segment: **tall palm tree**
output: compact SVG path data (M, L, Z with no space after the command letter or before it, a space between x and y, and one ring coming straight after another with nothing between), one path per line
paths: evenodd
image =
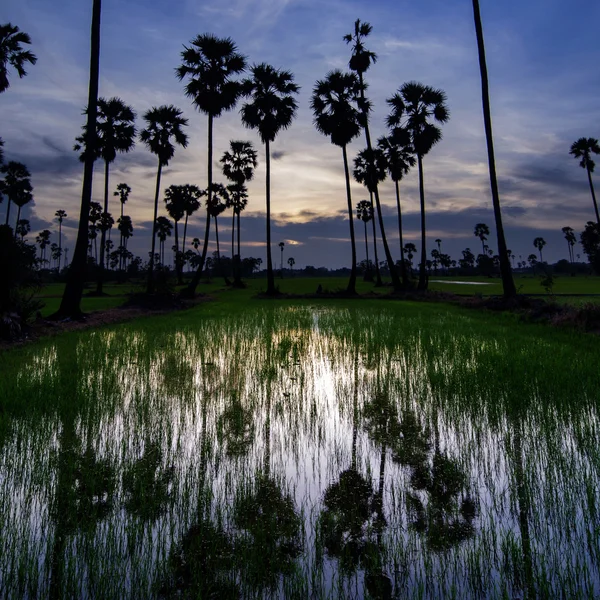
M395 129L394 134L403 137L408 134L410 142L416 153L419 172L419 181L421 212L421 263L420 267L418 289L427 290L426 262L425 258L427 254L426 249L425 199L424 190L423 167L423 158L442 137L441 129L427 120L431 118L438 123L446 123L449 118L449 112L445 103L446 97L444 92L416 82L408 82L403 84L396 94L387 100L392 109L387 119L388 126Z
M132 191L130 187L127 183L118 183L116 190L113 194L113 196L118 196L121 204L121 217L123 217L124 211L124 206L128 200L131 192Z
M534 247L537 249L540 255L540 264L544 265L543 264L543 258L542 253L543 247L546 245L546 241L541 237L536 237L533 242Z
M81 205L77 238L68 273L67 280L59 309L52 317L57 318L80 318L82 313L80 307L87 266L88 222L92 191L93 170L95 159L94 153L89 152L85 158ZM93 0L92 13L90 67L90 75L87 111L86 148L94 148L96 144L96 126L99 72L101 0Z
M357 213L357 218L363 221L364 225L365 246L366 252L366 259L367 269L369 269L368 237L367 236L367 223L373 219L373 209L372 202L365 200L360 200L356 207Z
M224 212L229 202L229 194L227 188L221 184L217 183L213 183L207 192L209 199L207 202L207 210L209 214L215 221L215 228L217 251L217 264L220 269L220 248L218 230L218 216Z
M158 237L160 242L159 255L160 253L161 266L165 267L164 266L165 261L164 256L164 245L167 237L170 237L173 227L171 223L166 216L161 216L157 218L155 225L156 237Z
M483 223L479 223L475 225L474 231L474 235L479 238L482 244L482 252L485 256L486 252L486 247L485 242L488 238L487 237L490 233L489 227Z
M108 213L109 181L109 173L110 165L116 158L117 152L127 153L134 147L135 143L136 130L134 124L135 112L119 98L114 97L107 100L103 98L98 99L96 126L97 130L95 151L97 158L101 158L105 163L104 186L104 213ZM104 257L107 231L103 230L101 235L100 252L100 267L98 275L96 294L103 295L104 266ZM76 139L75 150L85 149L86 131L87 124L82 127L84 134ZM84 152L81 156L81 161L85 160ZM126 202L127 191L123 190Z
M343 37L347 44L352 44L352 53L348 67L358 75L360 86L360 99L359 104L362 114L362 124L364 128L368 152L373 152L373 146L371 140L368 118L371 107L370 103L365 96L366 85L364 81L364 73L369 69L371 64L376 62L377 58L375 53L366 49L364 39L372 32L372 26L367 22L362 23L358 18L354 25L354 32ZM401 285L388 245L384 227L383 216L377 183L375 183L373 192L377 208L378 219L386 258L394 289L400 289ZM369 155L372 159L375 155Z
M185 214L184 228L181 249L182 247L182 252L185 252L185 246L188 222L189 217L199 209L201 204L200 199L206 192L198 188L198 186L189 184L186 184L181 187L182 198Z
M517 293L507 252L507 248L504 233L496 172L491 115L487 69L482 25L479 4L479 0L473 0L473 8L478 50L482 87L482 101L487 147L491 189L498 243L498 252L500 259L500 266L503 284L503 290L505 298L514 297Z
M258 130L261 141L265 144L266 162L266 207L267 217L266 221L267 253L267 295L276 295L271 252L271 232L270 221L271 207L270 184L270 145L275 139L280 130L289 128L295 116L297 108L297 103L292 94L298 94L299 86L293 82L293 76L291 72L277 69L265 63L261 63L251 68L252 77L243 81L243 95L252 99L242 106L241 112L242 122L246 127Z
M324 80L318 80L313 89L313 95L311 101L315 127L322 134L330 137L333 144L342 148L346 188L347 203L350 229L352 260L350 279L346 291L351 294L356 294L356 247L353 212L347 151L347 145L360 134L362 114L358 106L361 89L358 76L353 73L344 73L338 69L327 74Z
M24 191L18 195L14 198L14 202L18 207L16 224L15 229L15 240L18 234L23 238L22 229L20 234L19 230L19 226L22 222L20 216L22 207L34 199L31 191ZM29 226L29 221L25 220L27 223ZM27 229L28 232L31 229Z
M51 232L48 230L42 230L36 238L36 242L40 247L40 257L42 268L45 261L46 247L50 244L50 240Z
M279 245L281 255L280 266L280 273L282 279L283 277L283 254L285 243L283 242L279 242L278 247Z
M410 145L408 140L398 140L397 137L389 136L378 139L378 147L383 153L386 160L388 173L395 184L398 218L399 239L401 259L401 275L404 286L408 286L408 278L404 256L404 252L402 218L402 214L400 200L399 183L416 163L414 156L414 150Z
M568 246L569 260L571 264L574 262L573 249L576 242L576 237L574 231L571 227L567 226L561 229L561 230L565 236Z
M62 225L63 221L67 216L66 210L60 209L55 212L55 217L56 215L59 225L59 238L58 249L59 247L58 256L59 256L58 261L58 271L60 272L61 263L60 265L62 253Z
M597 139L591 138L584 138L582 137L572 144L569 153L576 158L581 159L580 166L587 171L588 178L590 189L592 196L597 223L600 223L600 217L593 184L591 174L594 170L595 164L591 157L591 153L600 154L600 146Z
M5 195L8 201L5 224L9 225L11 203L15 203L19 207L30 201L32 197L31 193L33 189L30 180L31 175L26 166L22 163L14 161L10 161L0 167L0 173L4 174L4 179L0 181L0 198Z
M238 225L238 249L235 273L235 282L239 284L241 280L240 234L239 229L241 212L247 206L247 190L244 183L253 179L255 169L257 165L257 154L250 141L232 141L230 143L230 150L225 152L220 161L222 165L223 174L233 183L227 188L230 193L230 208L233 208L232 227L232 260L234 256L234 232L235 218L237 215Z
M9 88L8 71L9 65L13 67L21 79L27 74L24 67L25 63L29 63L33 65L37 62L37 57L29 50L23 50L21 44L31 44L31 38L27 33L20 31L18 27L8 23L0 25L0 93L5 91Z
M128 240L133 234L133 228L131 216L123 215L117 221L121 239L120 247L126 251L127 249ZM124 251L120 257L120 263L119 268L123 271L126 267L126 257Z
M246 69L246 58L238 52L235 43L229 38L218 38L210 34L203 34L196 37L181 53L183 63L175 71L180 81L186 78L190 78L185 88L186 95L192 99L196 108L208 116L208 154L207 165L208 181L207 185L208 195L207 207L211 205L213 146L213 120L235 107L241 93L241 84L233 78ZM187 289L187 295L194 295L204 266L208 245L210 225L210 215L208 211L201 262Z
M385 157L382 151L378 149L370 151L368 148L359 152L354 161L354 169L353 174L357 182L365 185L369 191L372 213L374 216L375 212L373 204L373 196L379 182L382 182L386 177L386 162ZM383 286L380 274L377 252L377 245L375 219L372 218L375 261L376 281L376 286Z
M183 251L179 246L178 223L185 215L185 207L182 186L172 185L165 190L165 196L164 200L166 205L167 212L174 222L175 240L175 268L179 284L182 284L182 263Z
M158 107L154 107L147 111L143 117L147 124L146 128L140 132L140 140L146 144L150 151L158 157L158 165L154 204L153 227L147 289L148 294L154 293L154 277L153 279L158 200L160 189L160 181L163 166L167 166L174 155L175 146L171 140L184 148L187 147L188 139L182 128L188 124L188 120L182 116L182 111L171 104Z

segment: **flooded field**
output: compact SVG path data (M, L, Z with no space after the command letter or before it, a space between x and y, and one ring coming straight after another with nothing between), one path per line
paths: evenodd
M262 305L230 318L208 318L170 329L168 317L52 340L18 352L19 360L2 369L0 411L9 417L0 431L0 598L524 598L588 598L600 596L600 448L598 432L599 358L596 339L433 306L371 302L328 307Z

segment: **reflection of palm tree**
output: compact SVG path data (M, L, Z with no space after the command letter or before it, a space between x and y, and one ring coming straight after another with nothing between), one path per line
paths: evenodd
M225 448L227 456L231 458L238 458L244 456L248 451L254 440L254 435L255 427L251 412L243 406L237 394L233 394L231 403L224 411L219 419L217 427L217 439L220 446Z

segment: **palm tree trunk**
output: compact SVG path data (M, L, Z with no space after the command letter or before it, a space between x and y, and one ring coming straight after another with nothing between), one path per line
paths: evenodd
M479 4L479 0L473 0L473 7L482 84L482 98L488 157L492 198L497 232L498 246L501 273L503 284L504 298L510 298L516 296L516 289L509 260L507 254L507 248L504 234L496 173L489 93L488 79L483 34ZM596 214L599 214L596 207Z
M96 292L97 295L103 295L103 284L105 273L105 256L106 234L106 228L103 226L101 234L100 257L100 268L98 272L98 276ZM104 209L104 214L108 214L108 198L109 176L109 165L108 161L105 161Z
M376 282L376 287L381 287L383 284L381 278L378 259L377 248L376 234L375 213L373 203L373 194L374 193L370 192L370 197L371 207L373 215L372 222L373 233L374 249L375 262Z
M154 260L156 236L156 226L158 206L158 201L160 189L160 184L162 169L162 164L159 158L159 163L157 173L157 177L155 191L154 207L152 231L151 250L147 287L147 293L150 294L154 293L155 289L154 284Z
M14 233L15 241L17 238L17 231L18 225L20 218L21 207L19 204L18 208L16 224L15 229L15 235ZM20 237L23 238L23 236Z
M182 255L180 255L179 246L178 225L178 221L175 221L175 244L176 248L175 255L175 265L178 282L180 285L183 283L182 276L183 267L182 262Z
M219 269L219 271L221 266L220 261L220 246L219 242L218 225L218 219L216 216L214 217L215 223L216 247L217 247L217 264Z
M237 211L237 257L238 255L237 264L237 273L236 277L237 277L236 281L238 284L241 283L241 246L240 241L241 237L240 230L240 215L241 211Z
M591 171L588 165L587 169L588 179L589 183L593 201L597 222L598 223L600 223L600 214L599 214L597 202L595 192L591 175Z
M9 196L7 199L8 200L6 217L5 224L6 225L10 224L9 223L9 219L11 204L11 200Z
M404 286L408 286L408 280L405 263L404 257L403 238L402 216L401 209L399 187L399 181L395 180L395 185L397 204L398 217L399 239L400 246L401 266L401 276Z
M266 222L266 240L267 246L266 250L267 254L267 295L274 295L276 294L272 261L271 248L271 238L270 215L271 211L270 196L270 147L268 139L265 144L266 150Z
M232 209L232 223L231 246L231 274L234 281L237 280L235 260L235 209Z
M61 262L62 252L62 221L59 221L59 243L58 264L58 272L60 273Z
M422 157L418 154L419 187L420 195L421 221L421 258L418 287L419 290L427 290L428 284L426 272L426 233L425 210L424 182Z
M213 138L213 117L209 114L208 121L208 163L207 167L208 179L207 212L207 216L203 248L200 262L197 269L188 286L185 290L181 292L181 296L192 297L195 295L197 287L200 281L202 272L204 268L208 248L210 225L210 214L208 209L212 202L212 168L213 146L212 142Z
M345 144L342 148L345 173L346 191L347 196L351 243L351 252L352 260L350 277L346 291L350 294L356 294L356 275L357 265L356 246L354 226L354 220L351 193L350 179L346 147Z
M368 244L367 223L368 222L364 221L364 226L365 246L366 252L367 270L369 270L369 261Z

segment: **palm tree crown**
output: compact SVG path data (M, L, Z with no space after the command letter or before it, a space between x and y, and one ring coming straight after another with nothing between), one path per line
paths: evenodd
M361 220L366 223L370 221L373 217L373 212L371 203L367 200L361 200L357 205L356 209L357 211L357 217Z
M332 144L342 147L348 144L361 133L362 125L362 113L358 107L360 95L360 83L358 77L353 73L344 73L338 69L328 73L324 80L318 80L313 89L313 94L310 105L314 115L314 123L317 130L324 135L330 136Z
M365 22L361 23L360 19L356 19L354 26L354 32L351 34L346 34L343 39L348 43L352 43L352 54L349 63L349 68L361 75L369 69L370 65L376 63L377 59L376 53L368 50L364 47L363 39L371 33L372 27L369 23Z
M410 137L410 141L417 155L423 157L430 151L432 147L442 139L441 129L428 121L432 118L439 123L446 123L449 119L449 111L446 105L446 94L442 91L413 81L403 84L397 93L386 101L393 108L387 119L387 125L391 128L404 130ZM401 136L401 130L395 134Z
M386 177L387 164L384 153L381 149L375 149L371 151L365 149L360 151L354 160L354 169L353 173L356 181L366 186L369 191L373 192L378 183L383 181Z
M188 139L187 135L183 132L182 127L188 125L188 119L184 118L181 110L172 105L165 105L158 107L154 107L148 110L143 117L147 124L146 128L140 132L140 138L147 146L152 153L157 155L161 166L167 166L169 161L174 157L175 147L171 140L173 137L175 142L183 147L187 147Z
M229 38L218 38L211 34L203 34L196 37L191 43L191 47L184 46L184 51L181 53L183 64L176 69L176 73L179 80L189 77L189 81L185 87L186 95L191 98L198 109L208 115L218 117L225 111L231 110L236 104L241 92L241 86L239 82L232 79L233 76L244 71L246 66L246 60L244 56L238 53L235 43Z
M387 170L393 182L401 181L404 177L416 163L413 148L409 144L405 145L401 145L395 136L388 136L382 137L378 140L378 148L383 154L386 160Z
M243 81L243 95L253 99L243 105L241 111L242 121L246 127L258 130L262 143L273 142L280 130L289 128L297 111L297 103L292 94L298 93L300 87L293 82L293 76L291 72L277 69L265 63L261 63L251 68L252 77Z
M594 172L595 164L591 157L591 154L600 154L600 146L598 140L593 138L586 138L582 137L572 144L569 153L575 157L581 159L580 164L581 167L586 169L590 172Z
M6 91L10 85L8 78L8 65L12 66L16 71L21 79L27 74L24 67L25 63L35 64L38 58L29 50L22 50L21 44L31 44L30 36L26 33L19 30L17 26L7 23L0 26L0 93Z
M0 181L0 203L4 194L8 199L8 204L5 224L9 224L10 211L11 201L20 207L24 205L32 199L32 192L33 188L30 181L31 175L26 166L22 163L15 161L10 161L0 167L0 173L4 174L4 179Z
M237 184L243 185L246 182L252 180L254 174L254 170L257 166L257 153L254 149L251 142L247 141L236 141L232 140L230 143L230 150L225 152L220 160L222 167L223 174L230 180Z

